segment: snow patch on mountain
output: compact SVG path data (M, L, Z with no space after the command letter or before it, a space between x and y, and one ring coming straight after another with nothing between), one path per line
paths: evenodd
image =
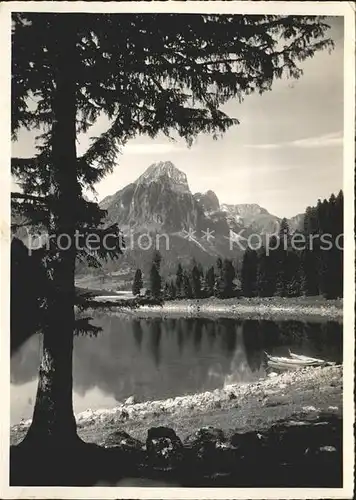
M257 204L222 204L220 209L232 215L236 218L237 217L243 218L246 217L256 216L264 214L269 214L267 210Z

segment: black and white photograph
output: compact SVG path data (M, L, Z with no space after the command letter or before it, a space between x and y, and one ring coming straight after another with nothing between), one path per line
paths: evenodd
M349 2L241 2L154 2L6 2L1 5L1 132L1 387L3 398L1 428L1 498L353 498L354 461L354 283L355 3Z

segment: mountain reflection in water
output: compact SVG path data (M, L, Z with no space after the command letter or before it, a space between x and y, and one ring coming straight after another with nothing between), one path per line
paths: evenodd
M96 312L93 323L102 327L103 331L96 337L75 337L73 368L74 386L74 411L79 412L89 408L113 407L134 393L139 400L160 399L221 388L226 384L250 382L266 375L265 371L263 350L273 354L288 354L288 348L295 352L339 362L342 362L342 325L336 322L312 323L293 321L276 322L263 320L210 319L196 318L163 319L159 318L142 319L128 318L110 313ZM30 337L11 357L11 422L16 423L22 418L31 418L37 383L37 373L40 356L40 336Z

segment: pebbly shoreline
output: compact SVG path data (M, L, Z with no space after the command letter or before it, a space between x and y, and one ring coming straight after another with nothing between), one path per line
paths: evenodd
M315 415L325 412L342 415L342 366L333 366L329 367L307 368L277 375L248 384L234 385L208 392L171 398L157 401L137 402L132 398L112 409L88 410L76 415L79 436L84 440L102 445L109 433L118 428L139 439L144 439L150 426L167 426L172 428L183 437L204 426L214 426L224 430L237 429L243 432L268 427L282 420L299 416ZM22 440L31 422L27 420L11 427L11 444L17 444Z
M267 298L245 298L219 299L215 298L201 299L188 299L167 301L160 305L147 305L143 304L136 307L125 306L125 302L113 296L94 297L93 302L102 307L107 307L121 313L143 318L148 317L187 317L191 316L198 317L213 317L252 319L287 319L325 321L335 321L342 322L343 316L343 300L327 300L320 298L283 298L279 297Z

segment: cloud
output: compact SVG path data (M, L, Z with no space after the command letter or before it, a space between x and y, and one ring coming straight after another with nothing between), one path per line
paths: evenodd
M249 144L245 145L245 147L253 149L270 149L268 150L287 148L321 148L335 146L343 146L343 133L339 131L319 136L310 137L281 143Z
M157 155L171 153L179 153L185 149L174 144L170 144L158 143L153 142L149 144L127 144L123 149L123 155Z
M292 145L295 147L303 147L310 148L319 147L338 146L343 144L343 133L341 132L337 132L324 135L318 137L314 137L297 140L292 142L291 146Z

